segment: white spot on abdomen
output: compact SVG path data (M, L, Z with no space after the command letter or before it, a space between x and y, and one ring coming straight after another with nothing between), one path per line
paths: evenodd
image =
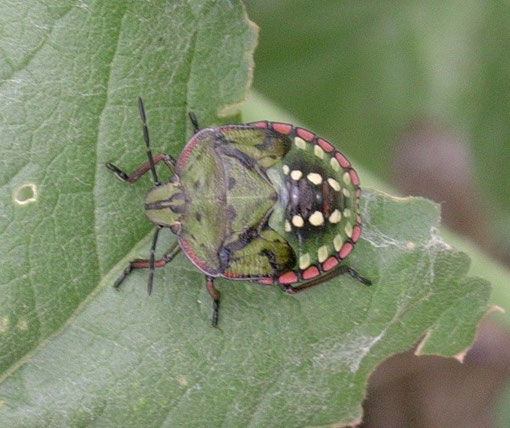
M303 227L304 223L304 222L303 218L299 215L294 215L292 219L292 224L297 227Z
M339 171L340 169L341 168L339 163L336 158L332 157L330 161L331 166L335 171Z
M332 178L328 178L328 180L327 180L330 186L336 191L340 191L341 189L341 188L340 184L336 180Z
M324 151L320 146L316 145L314 147L314 153L318 158L323 159L324 157Z
M342 236L339 234L337 234L334 239L333 241L334 247L336 251L340 251L340 250L342 246L344 241Z
M341 220L342 216L339 210L337 209L335 209L332 214L328 218L331 223L337 223Z
M329 253L328 251L328 247L325 245L323 246L321 246L318 250L318 260L321 264L323 262L327 259Z
M318 211L315 211L308 219L309 222L314 226L319 226L323 224L324 222L324 218L322 212Z
M297 136L296 136L294 140L295 144L299 149L303 150L307 149L306 148L307 143L301 138Z
M292 170L290 174L290 175L292 179L297 181L298 180L302 177L303 174L302 173L300 170Z
M301 270L303 270L307 268L310 264L310 256L308 253L304 253L306 254L301 255L299 261L299 266Z
M307 175L307 179L311 182L316 185L320 185L322 182L322 177L320 174L316 173L310 173Z

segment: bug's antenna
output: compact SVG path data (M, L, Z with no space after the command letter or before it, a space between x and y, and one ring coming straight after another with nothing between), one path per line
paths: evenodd
M138 99L138 107L139 111L143 124L143 135L146 146L146 150L151 170L153 178L154 186L158 186L161 184L157 176L156 170L150 146L150 141L145 112L143 102L140 96Z
M194 133L195 135L200 129L198 123L197 117L196 117L195 113L191 112L189 112L188 115L193 127Z

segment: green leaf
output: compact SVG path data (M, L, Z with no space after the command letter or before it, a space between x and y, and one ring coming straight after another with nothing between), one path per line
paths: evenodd
M251 54L255 46L256 32L239 1L224 1L219 5L210 1L191 1L115 2L46 0L41 2L1 2L0 7L1 40L0 77L1 160L0 227L2 235L0 242L0 373L17 364L24 355L38 347L70 318L88 295L98 288L105 275L151 228L143 213L143 197L151 181L147 176L136 186L121 185L104 167L105 161L112 161L131 171L147 159L135 100L142 95L146 106L154 152L179 153L191 133L187 112L194 111L202 124L238 120L239 104L244 97L252 71Z
M296 296L285 295L275 288L241 282L217 281L222 297L219 329L210 327L212 306L201 275L181 253L172 264L156 272L154 294L146 296L147 272L135 271L117 292L110 286L131 258L147 256L151 227L143 216L143 195L150 185L149 176L132 186L117 181L102 165L109 159L130 170L145 160L135 102L138 95L144 96L154 150L178 154L191 130L185 112L194 110L203 126L219 122L218 116L235 112L249 80L254 32L238 2L169 2L73 3L51 7L48 0L44 8L36 3L25 9L10 3L0 5L0 18L13 27L3 33L0 45L5 53L1 89L2 150L0 305L0 352L2 375L0 379L0 426L277 426L317 425L357 419L368 375L387 356L405 350L421 339L420 352L454 355L471 344L476 323L485 311L489 288L485 281L467 277L468 257L447 246L437 234L439 206L422 199L400 199L366 188L362 201L365 232L348 263L375 283L368 288L344 276ZM168 232L159 248L174 242Z

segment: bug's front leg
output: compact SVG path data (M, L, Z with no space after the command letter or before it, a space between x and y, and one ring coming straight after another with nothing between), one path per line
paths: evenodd
M135 182L142 176L150 170L151 168L150 162L146 162L130 174L129 175L125 172L113 164L108 161L105 165L108 169L114 173L117 178L124 182L130 183L130 184ZM161 161L165 163L173 173L175 171L175 167L176 161L168 154L164 153L160 153L153 158L154 164L156 164Z
M215 289L213 281L214 281L213 277L206 275L205 278L205 284L208 291L213 300L213 309L212 324L215 328L218 323L219 313L220 295L219 291Z
M113 284L114 288L118 289L127 276L134 270L137 269L151 268L151 260L147 259L136 259L132 260L122 273ZM153 265L156 268L162 267L173 260L174 257L179 253L181 249L177 241L172 246L164 255L161 259L154 260ZM149 293L150 294L152 287L149 287Z

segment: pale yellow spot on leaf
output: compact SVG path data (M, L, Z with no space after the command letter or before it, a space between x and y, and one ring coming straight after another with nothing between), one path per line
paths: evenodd
M297 136L296 136L294 140L295 144L299 149L303 150L307 149L306 148L307 143L301 138Z
M284 227L286 232L291 232L292 230L290 222L287 220L285 220L285 222Z
M188 382L185 376L181 376L177 377L177 380L180 385L184 387L188 386Z
M290 174L292 179L297 181L298 180L301 178L303 174L302 173L300 170L293 170Z
M310 223L314 226L319 226L323 224L324 222L324 218L322 212L318 211L315 211L308 219Z
M347 208L345 209L344 209L343 213L344 217L350 217L351 215L351 210Z
M318 250L318 261L321 263L325 261L329 255L328 248L325 244L324 246L321 246Z
M348 185L352 184L351 183L351 178L349 173L347 172L345 173L344 173L343 177L343 181Z
M345 197L350 197L351 195L350 191L346 188L343 188L342 191Z
M290 171L290 169L287 165L283 165L282 170L285 175L288 175Z
M307 176L308 180L314 184L316 185L320 185L322 182L322 178L320 174L316 173L309 173Z
M0 318L0 333L1 333L5 332L8 328L9 324L9 318L7 317L2 317L4 318Z
M22 331L27 330L28 326L28 324L26 320L24 319L20 319L17 324L16 327L20 330Z
M342 246L344 241L342 236L339 234L337 234L334 239L333 241L334 247L336 251L340 251L340 250Z
M336 158L332 157L330 161L331 166L335 171L339 171L341 167L339 163Z
M299 260L299 266L301 270L306 269L310 264L310 255L308 253L301 255L301 256Z
M318 158L323 159L324 157L324 151L320 146L316 145L314 147L314 153Z
M297 227L303 227L304 223L304 222L303 218L299 215L294 215L292 219L292 224Z
M329 217L329 222L332 223L337 223L341 220L342 216L339 210L337 209L335 209L331 215Z
M331 187L336 191L340 191L341 189L341 188L340 184L336 180L332 178L328 178L328 180L327 180Z

